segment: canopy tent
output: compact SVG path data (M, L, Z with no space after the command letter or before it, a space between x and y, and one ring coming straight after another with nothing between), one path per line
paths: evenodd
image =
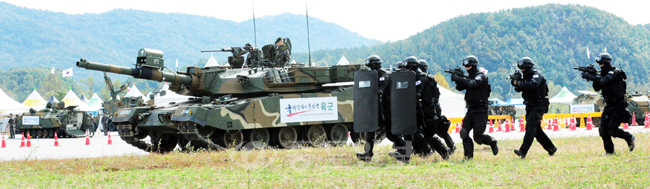
M25 112L31 109L27 106L20 103L16 101L10 97L1 89L0 90L0 112L4 113L9 112Z
M501 99L495 98L491 98L493 99L488 99L489 102L490 100L490 106L499 106L510 105L505 102L500 100Z
M87 105L90 107L100 109L102 108L102 105L103 101L98 97L97 93L94 93L92 97L88 100Z
M211 67L220 66L220 65L212 55L212 53L209 59L205 65L204 68L207 67Z
M167 82L165 82L161 88L161 91L165 91L166 94L164 96L160 96L160 93L157 93L154 99L154 104L157 105L164 105L170 103L168 102L186 101L193 96L181 95L179 94L169 90L169 86Z
M344 55L342 55L341 59L339 61L336 65L349 65L349 61L346 59Z
M150 100L134 85L132 85L128 90L128 92L123 96L126 97L142 97L145 101Z
M561 90L560 92L550 99L549 100L550 103L557 103L570 104L577 96L572 93L564 86Z
M79 99L85 103L89 102L88 101L88 99L86 98L84 94L83 94L78 98L81 98Z
M60 101L53 95L51 95L50 98L48 98L47 102L52 102L57 103Z
M441 94L440 97L439 101L441 106L442 112L442 114L448 117L462 117L465 115L466 111L466 106L464 98L464 95L455 93L439 85L438 86L439 90Z
M37 109L38 110L46 108L47 102L35 89L33 91L22 104L31 108Z
M85 102L81 101L81 99L71 90L70 89L66 95L65 95L61 101L65 102L65 107L72 106L79 106L77 107L87 106Z

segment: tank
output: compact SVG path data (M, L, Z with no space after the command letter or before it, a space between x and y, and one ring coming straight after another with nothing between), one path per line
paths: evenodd
M164 153L172 150L178 145L183 149L201 149L216 150L228 148L263 148L268 147L289 148L300 145L344 144L348 138L348 131L352 129L353 117L353 95L354 73L361 68L361 64L344 65L327 67L304 67L295 65L288 67L257 68L219 67L188 67L186 71L169 72L164 70L164 60L162 51L149 49L140 49L134 68L124 67L93 62L82 59L75 64L79 67L88 69L132 76L136 78L170 83L169 90L179 94L193 96L186 101L157 105L138 106L119 109L113 119L122 140L145 151ZM148 136L151 140L150 144L143 139Z
M18 116L16 124L23 133L28 134L28 132L32 138L54 138L55 133L59 137L85 137L85 131L94 131L94 126L92 117L84 111L76 110L76 106L71 106L64 109L64 102L54 103L51 102L46 105L46 108L39 111L32 109L27 113Z
M100 112L108 114L107 124L110 131L117 131L115 126L112 122L112 117L116 116L116 112L121 108L130 107L142 106L146 106L145 100L141 97L124 97L120 98L118 95L123 92L127 91L128 87L125 83L122 85L119 90L115 90L113 86L112 82L110 78L106 72L104 72L104 80L106 84L110 94L111 98L103 103Z
M645 120L645 113L649 111L650 111L650 100L648 96L649 95L644 95L638 92L634 92L627 95L628 107L627 107L630 111L634 113L636 117L636 122L640 125L644 124Z

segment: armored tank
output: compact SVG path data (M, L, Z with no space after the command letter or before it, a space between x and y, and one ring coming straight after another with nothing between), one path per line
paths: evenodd
M85 130L94 131L94 126L92 117L84 111L76 110L76 106L71 106L64 109L64 102L53 103L51 102L46 105L46 108L39 111L32 109L27 113L18 116L16 124L25 134L29 134L34 138L54 138L55 133L59 137L85 137Z
M150 49L140 49L134 69L130 68L93 62L82 59L77 62L77 67L132 76L136 78L170 83L169 90L179 94L193 96L186 101L159 105L139 106L119 109L113 119L121 138L128 143L143 150L162 153L171 151L178 145L183 149L192 148L196 149L201 148L213 150L228 148L263 148L269 146L281 148L289 148L299 145L342 144L346 142L353 123L353 89L354 73L361 68L361 64L326 67L271 67L241 68L233 66L234 58L229 58L232 69L225 67L188 67L186 71L169 72L164 70L164 60L162 51ZM147 136L151 138L151 144L144 141Z
M650 100L647 96L642 94L638 92L634 92L627 95L628 107L627 107L630 111L634 113L636 117L636 121L639 125L644 124L645 118L645 113L649 111L650 111Z

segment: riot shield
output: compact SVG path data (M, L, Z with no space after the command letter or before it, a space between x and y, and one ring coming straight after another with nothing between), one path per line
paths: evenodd
M353 114L354 122L354 132L373 132L377 131L379 122L378 121L379 106L378 91L378 73L373 70L360 70L355 73L354 80L354 116Z
M414 72L408 71L402 72L395 72L391 74L391 115L391 132L395 135L411 135L417 133L417 121L416 102L417 100L416 95L415 80L416 76Z

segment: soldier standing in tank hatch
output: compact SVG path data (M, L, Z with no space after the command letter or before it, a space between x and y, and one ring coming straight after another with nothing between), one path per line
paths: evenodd
M382 62L381 58L377 55L370 55L366 60L365 65L372 70L377 71L378 75L378 89L377 93L379 96L379 107L380 109L378 118L379 120L379 126L384 126L386 129L386 137L391 141L397 146L404 146L404 140L397 136L391 133L390 107L390 92L389 88L390 80L390 72L382 68L381 64ZM373 154L373 149L375 141L375 132L366 132L365 138L366 142L364 149L364 153L357 153L356 155L358 159L365 161L371 161Z
M439 138L435 136L436 132L436 123L439 119L438 112L437 114L435 104L440 94L435 81L430 75L425 72L420 71L422 67L420 63L424 60L419 60L415 57L411 56L406 59L406 69L416 73L416 87L417 111L418 126L419 130L414 137L414 139L422 137L426 144L414 144L414 151L417 152L416 147L428 145L430 147L440 154L443 159L448 159L450 150L441 142ZM426 150L429 148L422 148L422 150ZM418 141L413 141L417 143Z
M290 53L288 44L285 44L285 40L281 37L278 37L275 42L275 48L276 52L275 57L276 58L275 63L277 67L282 67L287 63L289 63L291 58L290 57L291 53Z
M557 150L556 146L552 142L542 129L541 124L541 120L543 116L548 110L549 101L547 97L548 95L548 89L545 78L535 69L533 69L534 63L532 59L528 57L524 57L517 62L517 65L523 74L523 78L521 77L521 73L515 73L515 77L520 79L511 79L511 85L515 87L515 91L522 92L522 97L526 106L526 132L521 147L514 150L514 153L523 159L526 157L527 153L535 138L542 146L546 150L550 156L553 156Z
M245 49L248 53L245 64L245 67L252 68L258 67L262 66L263 56L263 54L261 50L252 46L250 43L246 43L244 47L244 51Z
M464 153L465 159L473 159L474 145L472 139L469 135L469 132L474 128L474 141L478 144L490 145L494 155L498 154L497 140L488 135L484 134L488 117L488 98L491 91L488 78L483 72L479 71L478 67L479 61L475 56L469 55L463 59L463 64L469 75L467 78L453 74L451 76L451 80L455 82L457 91L467 90L464 97L467 107L467 112L462 122L462 128L460 132L460 135L463 141Z
M596 59L596 63L598 63L601 69L600 76L589 72L583 72L581 77L593 82L593 87L595 91L601 91L605 101L606 105L602 114L601 126L599 126L599 133L603 141L605 150L607 155L615 154L614 144L612 141L612 137L623 138L627 143L630 151L633 151L635 147L635 137L631 134L619 128L621 123L628 123L631 118L631 114L626 108L629 104L625 101L626 85L625 81L627 78L625 72L612 66L611 64L613 60L610 54L606 53L601 53Z
M450 124L445 124L446 117L442 116L442 110L439 101L440 93L437 82L432 74L428 74L428 64L426 60L420 59L419 62L419 67L426 76L431 84L431 88L433 97L433 108L435 108L435 113L434 117L432 124L434 127L434 133L443 138L446 144L450 151L449 152L451 155L457 149L451 137L448 132Z

